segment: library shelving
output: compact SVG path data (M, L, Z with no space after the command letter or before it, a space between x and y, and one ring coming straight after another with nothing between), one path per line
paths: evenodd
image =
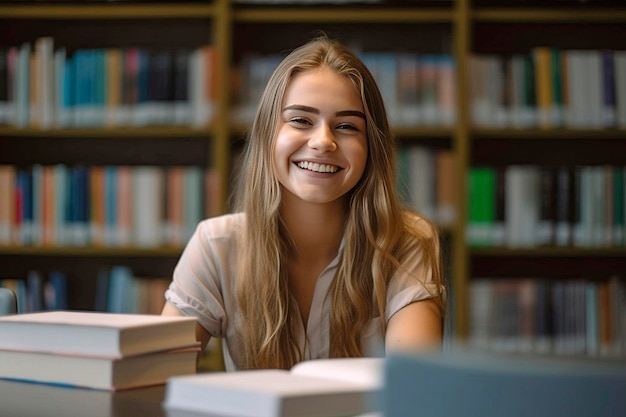
M476 169L490 170L493 184L517 167L538 171L565 169L576 172L603 166L613 182L626 165L623 149L626 126L617 85L626 85L615 78L610 118L603 118L606 109L587 107L594 102L604 106L602 83L588 74L566 71L568 60L580 51L591 52L597 65L599 55L610 55L615 64L626 47L626 9L611 1L586 2L517 0L389 1L337 4L331 1L303 5L217 0L206 2L76 2L57 4L36 1L0 3L0 50L30 42L34 51L36 39L49 35L70 54L85 48L196 49L207 43L215 47L213 114L210 122L139 126L80 126L43 128L13 125L0 127L0 164L24 167L35 165L109 165L202 167L212 173L214 191L213 214L227 211L232 176L237 170L237 157L261 88L279 58L321 31L340 39L360 53L379 80L400 150L401 187L408 189L407 202L432 215L441 227L450 293L449 331L462 340L472 339L473 315L481 301L473 301L474 282L529 278L556 283L572 280L587 280L593 283L623 283L626 248L614 242L608 245L525 243L521 246L506 240L506 228L499 229L497 241L472 243L475 221L471 216L475 207L471 186ZM45 271L52 267L126 264L137 267L137 275L169 275L182 245L125 248L89 245L85 247L52 247L9 244L0 247L0 261L12 277L23 276L34 265ZM451 194L446 194L448 209L439 214L433 180L437 170L418 171L416 161L432 167L443 153ZM430 178L430 202L410 188L416 178ZM491 223L505 210L505 198L492 189ZM558 57L562 70L546 77L545 57ZM556 77L562 89L548 93L537 86ZM76 298L84 291L85 283L76 285ZM527 73L524 83L510 74ZM534 64L542 58L541 72Z
M511 2L475 0L468 8L467 46L465 50L467 90L464 156L468 198L467 216L461 229L466 235L462 269L466 298L464 327L469 340L483 347L512 351L621 356L625 354L625 294L624 197L623 175L626 161L621 150L626 139L624 84L626 75L624 63L626 10L615 2L546 2L521 1L512 6ZM492 78L482 78L482 72L491 74Z
M39 290L50 284L48 277L60 273L66 277L66 306L76 309L98 309L96 298L103 296L99 277L119 267L128 267L136 277L168 278L187 238L200 217L224 212L229 144L223 120L227 93L223 83L226 67L221 52L228 49L227 2L60 2L0 2L0 42L3 89L0 100L0 162L5 181L15 183L2 198L4 207L13 217L10 225L3 219L0 255L4 284L26 281ZM44 293L27 298L24 308L46 302Z

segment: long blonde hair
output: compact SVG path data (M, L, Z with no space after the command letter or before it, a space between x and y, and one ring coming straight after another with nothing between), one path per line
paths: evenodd
M299 315L290 295L286 266L290 248L288 236L280 217L281 187L273 171L272 155L280 118L282 101L289 82L296 74L323 66L347 77L360 92L366 116L368 148L368 158L363 176L357 185L350 191L348 212L344 236L345 248L328 296L331 304L330 331L330 357L351 357L364 355L360 341L366 326L372 318L379 316L384 331L387 287L391 277L400 269L404 256L422 250L425 269L431 271L433 283L443 286L439 255L438 234L429 222L425 231L401 205L396 189L396 145L390 130L382 98L373 76L357 56L337 41L321 36L296 49L281 62L270 79L263 94L246 144L238 193L238 210L245 212L246 220L236 292L242 314L241 321L246 363L238 365L243 368L287 368L304 359L297 342ZM439 302L442 315L445 307L443 295L438 292L432 296Z

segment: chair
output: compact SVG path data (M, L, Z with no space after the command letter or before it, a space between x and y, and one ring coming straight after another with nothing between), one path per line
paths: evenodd
M17 309L17 301L15 293L11 289L0 287L0 316L4 315L8 315L17 314L18 310Z

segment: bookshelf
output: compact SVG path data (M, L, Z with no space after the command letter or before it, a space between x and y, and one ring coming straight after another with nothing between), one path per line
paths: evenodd
M109 183L121 183L122 166L131 172L129 181L136 181L140 171L149 170L158 179L161 187L177 172L175 181L189 185L195 176L198 197L211 178L211 201L185 201L204 212L184 213L185 206L169 207L168 190L161 190L156 204L161 214L178 210L178 217L189 216L190 224L210 211L215 214L224 210L227 175L219 175L228 171L228 140L223 123L227 92L219 81L211 92L213 115L198 122L188 119L159 121L159 116L170 114L164 107L140 110L141 99L128 102L118 99L112 121L104 114L105 121L96 120L91 123L80 123L88 114L78 112L78 97L73 97L74 118L63 122L59 103L52 103L55 114L47 124L30 114L31 120L19 124L17 117L0 124L0 164L33 175L34 167L57 167L72 172L75 167L85 167L89 184L96 176L94 167L113 167ZM70 58L84 51L104 53L117 49L127 71L130 66L129 50L148 56L147 62L157 62L156 56L170 60L169 72L162 72L161 83L166 76L170 82L168 94L172 94L175 59L180 55L191 65L191 53L207 45L213 47L214 61L203 69L217 79L223 79L227 69L221 53L228 49L228 9L225 2L148 3L66 2L56 4L35 1L15 3L0 2L0 48L4 54L11 48L29 44L34 56L38 39L50 37L53 51L65 49L66 69ZM98 291L98 276L120 265L128 266L137 278L155 277L154 283L165 277L170 277L191 225L182 233L180 223L172 228L166 221L159 222L160 238L142 242L136 229L124 232L131 235L120 239L121 231L107 231L107 223L98 225L106 236L95 240L93 226L86 225L92 238L76 241L68 221L50 239L26 237L4 239L0 249L0 262L3 266L2 280L16 281L27 276L30 271L37 271L43 286L49 274L59 270L67 277L67 305L74 309L94 309ZM139 82L133 83L125 72L126 82L119 95L132 88L140 88ZM106 206L99 211L107 211L108 215L121 217L122 208ZM192 99L186 91L180 108L193 108ZM71 82L78 86L79 76L88 77L90 72L77 70ZM94 207L102 204L87 198L91 216L95 217ZM140 198L125 209L127 214L136 207ZM103 76L99 66L99 77L110 83L113 78ZM54 97L62 96L57 86ZM31 92L40 90L29 85ZM66 192L73 195L78 188ZM142 115L153 114L142 120Z
M437 56L436 62L453 61L454 103L451 114L441 115L445 106L421 107L410 97L391 96L388 103L394 131L402 148L422 147L434 153L447 151L454 162L453 207L457 217L441 226L450 288L450 321L455 337L471 339L472 283L482 277L494 282L508 278L585 279L600 283L626 270L626 248L615 245L598 247L546 245L516 248L505 245L474 246L468 243L470 197L469 173L476 167L504 168L515 165L543 167L626 166L623 148L626 130L614 124L600 127L558 125L547 128L534 125L482 124L475 122L473 58L479 55L491 55L503 62L512 55L529 56L537 46L561 50L626 50L626 9L611 1L589 2L584 5L566 1L553 2L476 0L434 1L390 1L371 4L313 5L299 6L271 4L260 5L216 0L206 3L83 2L56 4L38 2L0 3L0 26L12 29L0 32L0 48L32 41L51 32L56 44L70 48L105 48L134 46L195 48L208 42L217 48L215 71L220 80L215 89L215 115L210 123L196 129L188 126L33 128L0 127L0 164L132 164L177 165L211 167L219 176L215 212L228 211L228 195L239 152L256 98L242 81L251 76L251 68L270 67L274 61L321 30L341 40L380 63L384 56ZM0 246L0 260L10 275L22 275L33 265L66 267L75 263L81 274L93 273L93 265L122 261L136 266L140 275L170 274L181 247L168 245L150 248L68 247L27 247L12 244ZM423 115L410 124L402 116L402 110L409 108ZM96 285L79 283L76 295ZM262 74L256 73L253 85L263 85ZM63 26L71 22L71 32Z
M508 8L505 2L475 0L470 8L467 38L468 77L476 76L471 61L476 56L495 57L504 70L515 67L510 57L525 56L536 64L535 50L541 47L558 54L562 66L551 86L558 82L566 95L561 118L542 126L540 115L533 121L515 119L516 115L511 113L499 120L480 119L468 109L467 130L466 173L478 168L492 170L494 183L491 226L504 224L504 235L489 242L477 241L466 246L463 266L467 305L465 326L469 340L483 347L516 352L546 352L575 355L620 356L624 354L624 247L622 239L623 210L615 203L624 199L621 177L625 160L618 149L626 138L626 133L619 119L586 118L599 109L598 116L606 116L612 109L602 100L582 113L576 113L578 91L584 91L582 100L593 104L596 97L607 98L606 90L588 89L588 85L609 79L602 62L595 74L583 82L567 64L580 50L597 58L604 54L614 59L626 46L621 40L626 11L615 2L590 2L584 5L565 2L553 2L544 6L529 0ZM520 200L513 185L520 178L519 171L525 171L529 182L528 194ZM474 237L476 220L466 218L461 230ZM540 236L546 213L550 220L548 240ZM477 102L471 92L463 103L475 110ZM521 227L533 233L520 233L520 222L512 221L523 217L532 218ZM542 91L535 85L534 104L539 108ZM515 204L526 209L526 214L513 215ZM515 91L514 83L505 77L504 85ZM514 98L499 104L513 109ZM533 76L542 76L536 66ZM553 99L561 96L552 89ZM571 175L568 187L565 175ZM570 172L560 176L553 172Z

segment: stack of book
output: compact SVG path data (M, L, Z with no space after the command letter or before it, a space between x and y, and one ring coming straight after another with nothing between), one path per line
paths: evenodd
M199 346L195 338L195 319L186 317L167 317L155 315L118 314L72 311L46 311L41 312L0 317L0 379L6 379L113 391L164 384L170 377L195 373Z

